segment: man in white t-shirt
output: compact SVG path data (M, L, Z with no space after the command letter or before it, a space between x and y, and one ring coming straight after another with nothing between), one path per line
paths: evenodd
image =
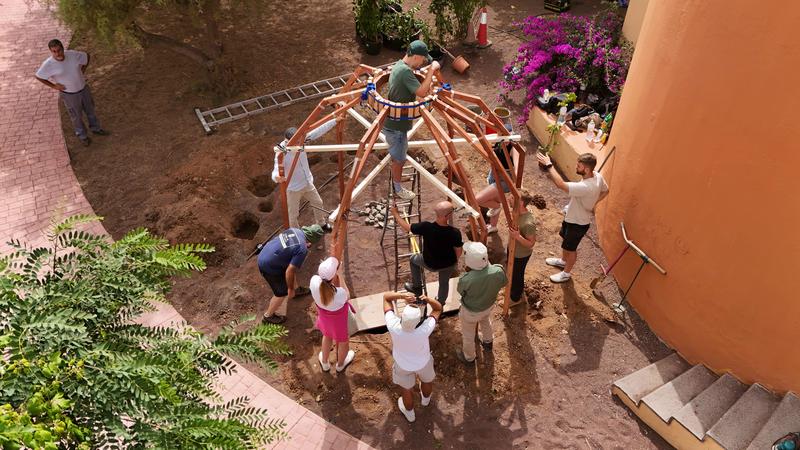
M550 276L551 281L555 283L562 283L571 279L571 271L577 259L577 248L579 243L588 230L593 217L596 204L605 198L608 193L608 186L600 173L594 171L597 161L595 156L589 153L581 154L578 158L575 172L583 178L578 182L565 182L554 168L549 157L537 152L538 161L546 167L549 175L558 188L568 193L570 198L566 214L559 234L562 238L562 258L549 257L545 259L546 264L563 269L558 273Z
M403 389L402 396L398 398L398 407L409 422L415 422L413 389L416 385L416 377L420 378L421 405L426 406L430 403L435 375L429 341L429 337L433 331L442 311L440 302L422 295L417 302L413 294L407 293L386 292L384 296L385 321L392 340L393 372L393 382ZM404 300L406 304L398 318L393 303L398 300ZM430 314L423 320L423 307L427 304L430 308Z
M52 55L40 66L35 75L36 79L47 86L59 91L61 98L72 121L75 133L84 145L88 146L91 142L83 122L82 115L86 114L92 133L96 135L104 135L108 134L101 126L95 114L94 103L89 87L86 83L84 74L90 60L89 55L85 52L70 50L64 50L63 44L57 39L53 39L47 44Z

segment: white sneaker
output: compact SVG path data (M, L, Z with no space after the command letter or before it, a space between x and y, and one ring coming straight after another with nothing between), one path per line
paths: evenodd
M417 194L407 189L403 188L399 191L395 191L395 195L401 199L404 200L409 201L415 198Z
M328 372L331 368L330 363L323 360L322 352L318 352L318 358L321 368L324 372Z
M548 257L545 261L546 264L552 266L564 269L566 263L563 259L559 258L552 257Z
M492 217L496 216L501 213L502 208L500 207L496 207L498 208L492 208L488 210L487 215L487 216Z
M341 372L345 370L347 367L353 360L355 356L355 351L353 350L349 350L345 359L344 364L340 365L337 362L336 370L337 372Z
M403 414L407 420L408 422L413 423L415 420L415 413L413 409L411 410L406 410L403 403L402 396L398 398L398 407Z
M432 393L430 397L425 397L421 390L420 389L421 401L421 405L424 406L428 406L430 403L432 397Z
M486 228L487 230L487 234L490 234L497 233L498 229L496 226L489 225L488 224Z
M550 276L550 280L555 283L562 283L567 281L571 279L571 274L570 274L566 272L562 271L558 273Z

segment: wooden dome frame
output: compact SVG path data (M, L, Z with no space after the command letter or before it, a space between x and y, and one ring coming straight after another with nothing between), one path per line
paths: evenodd
M328 218L333 224L333 236L330 253L341 260L343 254L348 222L347 218L352 202L389 162L390 156L386 155L376 167L359 183L360 178L369 156L376 150L389 148L383 137L381 130L385 120L416 120L409 133L409 148L436 145L446 159L449 169L448 181L446 186L411 157L407 157L408 162L427 180L451 199L457 209L466 211L472 236L485 244L488 234L470 180L463 167L455 144L465 143L477 154L482 157L499 176L495 186L499 190L503 213L511 229L518 230L516 207L524 171L525 149L519 142L521 136L508 133L501 119L479 97L460 92L445 83L438 72L433 76L432 93L419 102L405 103L390 102L379 95L379 89L387 82L392 67L381 69L361 64L354 71L347 82L337 94L324 98L301 124L284 149L277 148L279 174L287 180L292 178L298 159L294 159L288 173L284 173L283 161L286 152L338 152L340 204ZM309 132L345 112L367 128L358 144L343 144L344 120L336 125L336 145L303 145ZM513 147L510 153L503 145L506 161L513 161L513 171L506 172L492 149L492 142L509 141ZM504 297L508 300L513 269L515 245L509 245L506 269L509 280ZM352 107L364 102L378 114L371 123ZM426 125L433 137L433 141L410 141L421 125ZM344 154L348 151L357 151L349 175L345 175ZM286 180L280 186L283 206L284 226L288 228L288 212L286 206ZM463 200L451 190L455 177L463 189ZM513 201L510 205L501 186L502 181L509 187ZM478 106L483 114L476 114L460 102ZM416 77L424 77L430 66L415 71ZM336 111L323 115L323 109L334 104ZM497 130L496 134L484 134L487 126ZM446 128L434 117L434 112L446 122ZM504 301L504 314L508 314L509 301Z

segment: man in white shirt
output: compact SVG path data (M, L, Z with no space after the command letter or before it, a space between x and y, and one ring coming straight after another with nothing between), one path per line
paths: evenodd
M402 396L398 398L398 407L409 422L415 422L413 389L416 385L416 377L420 379L421 404L426 407L430 403L435 375L432 356L430 352L429 337L433 331L442 311L440 302L422 295L417 302L413 294L407 293L386 292L384 296L384 309L386 325L392 339L393 373L393 382L403 389ZM404 300L406 304L401 313L401 317L397 316L393 302ZM423 321L421 307L430 306L431 312Z
M293 163L295 157L299 158L292 176L287 185L287 206L290 228L298 228L299 205L301 200L305 199L312 205L315 222L319 223L325 219L318 208L322 208L323 202L313 182L313 175L310 170L306 151L286 152L283 163L285 176L279 176L278 156L280 151L285 151L286 145L296 132L297 128L291 127L285 131L285 138L278 146L279 150L275 152L274 165L271 177L275 183L285 182ZM332 129L338 121L334 118L308 133L305 142L309 142L318 139Z
M593 217L596 204L603 200L608 195L608 186L600 173L594 171L597 161L595 156L589 153L580 154L576 167L576 173L583 178L578 182L565 182L557 172L548 156L537 152L537 160L546 167L549 175L558 188L568 193L570 198L565 217L559 234L562 238L562 258L549 257L545 259L546 264L563 269L558 273L550 276L551 281L555 283L562 283L571 279L571 271L577 259L577 248L580 241L588 230Z
M89 55L85 52L70 50L64 50L63 44L57 39L53 39L47 44L52 56L45 60L35 75L36 79L47 86L60 92L60 96L72 121L75 132L84 146L88 146L91 141L87 134L82 117L85 112L88 119L90 130L96 135L105 135L109 134L101 127L95 114L94 103L89 87L86 83L84 74L90 60Z

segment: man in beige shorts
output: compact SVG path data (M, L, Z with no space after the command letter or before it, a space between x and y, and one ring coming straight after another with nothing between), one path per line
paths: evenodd
M386 325L392 339L393 373L393 382L402 388L402 396L398 398L398 407L409 422L415 422L413 390L416 386L416 377L420 379L421 404L425 406L429 405L432 394L433 381L435 377L433 358L430 351L429 337L433 331L442 311L442 306L437 300L422 296L417 300L412 293L386 292L384 296L384 309ZM394 302L401 299L407 302L399 317L395 312ZM423 309L426 305L430 307L430 314L423 320Z

